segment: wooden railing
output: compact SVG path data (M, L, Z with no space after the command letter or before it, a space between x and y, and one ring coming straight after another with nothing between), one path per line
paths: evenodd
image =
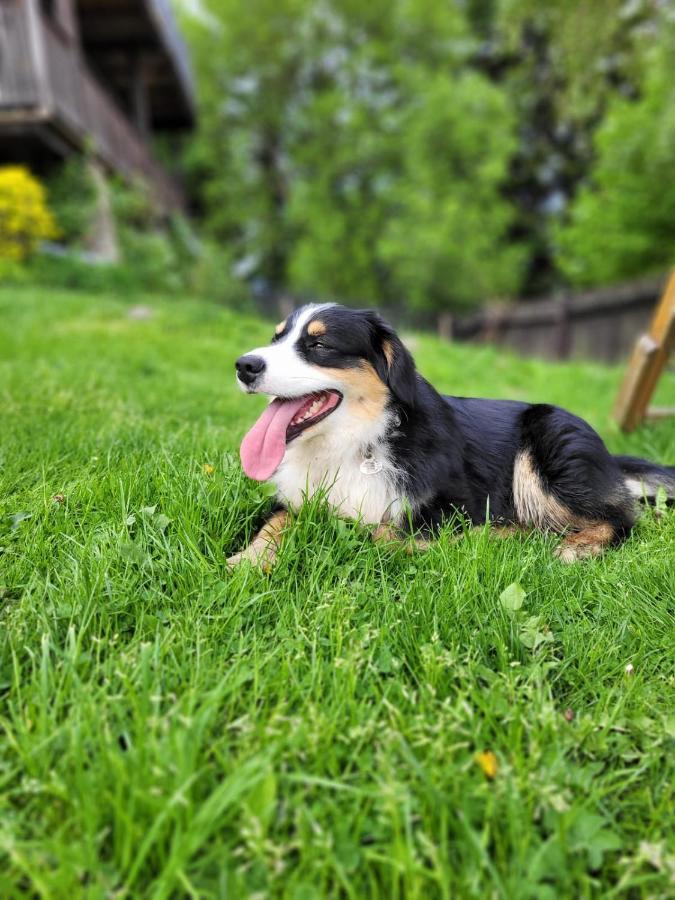
M15 110L38 107L40 102L39 82L35 58L34 31L31 27L30 10L26 2L4 2L0 1L0 110Z
M0 0L0 116L32 109L41 120L50 122L68 140L79 147L87 147L110 169L127 177L141 176L149 183L161 203L169 209L183 206L183 198L177 185L156 161L146 143L108 93L99 85L76 48L66 43L39 12L35 0Z

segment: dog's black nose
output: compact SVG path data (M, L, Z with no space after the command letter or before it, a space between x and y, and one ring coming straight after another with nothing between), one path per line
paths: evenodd
M251 385L256 379L265 369L265 361L262 357L253 355L245 355L236 360L235 366L239 380L246 385Z

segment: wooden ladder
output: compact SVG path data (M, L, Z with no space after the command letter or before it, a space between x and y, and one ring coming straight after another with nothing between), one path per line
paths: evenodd
M660 419L671 415L675 416L675 407L649 407L649 403L675 343L675 269L671 274L656 310L648 332L639 338L634 349L614 409L614 416L623 431L632 431L645 419Z

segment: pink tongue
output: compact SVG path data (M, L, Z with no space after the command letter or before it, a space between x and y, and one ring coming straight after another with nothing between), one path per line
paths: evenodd
M307 401L307 395L293 400L275 399L265 410L251 429L245 436L240 447L240 456L245 473L251 478L260 481L266 481L279 466L285 453L287 428L292 418Z

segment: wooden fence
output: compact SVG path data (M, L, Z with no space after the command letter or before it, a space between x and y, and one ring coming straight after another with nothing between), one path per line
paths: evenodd
M440 322L441 333L454 339L487 342L510 348L523 355L562 359L577 357L613 362L623 359L630 353L637 337L647 327L665 281L665 276L626 283L617 286L574 293L566 293L530 301L521 301L511 305L488 306L471 316Z

